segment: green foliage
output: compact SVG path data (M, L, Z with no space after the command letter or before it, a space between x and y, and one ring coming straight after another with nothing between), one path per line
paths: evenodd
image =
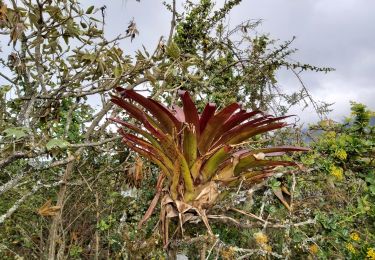
M69 144L70 143L66 141L61 139L52 139L46 144L46 148L49 150L50 150L54 148L66 148Z
M322 237L317 242L321 249L321 255L328 258L339 256L347 258L364 259L370 249L374 247L375 239L375 210L373 206L375 202L374 183L375 174L374 167L375 127L370 125L371 112L362 104L352 103L352 115L343 123L335 123L331 121L325 121L311 128L321 131L310 144L313 149L311 153L302 157L302 162L311 167L316 174L315 179L320 179L314 192L318 192L318 188L322 189L322 193L330 196L328 200L322 200L316 205L315 214L322 228L313 230Z
M27 136L29 129L24 127L10 127L12 128L8 128L3 131L6 137L14 137L16 140L21 138Z
M83 251L83 249L79 246L74 245L70 248L69 252L69 256L75 259L80 259L81 254Z
M140 231L137 226L152 200L159 172L156 166L145 162L141 171L135 171L137 161L133 152L121 145L105 118L118 116L118 111L109 105L109 94L115 86L122 85L129 89L139 88L146 89L153 98L169 105L181 105L177 98L179 89L189 90L200 114L207 102L215 102L220 109L234 102L242 102L244 108L268 110L280 115L285 114L291 106L303 101L310 102L306 88L297 89L292 93L285 93L277 84L277 70L326 72L332 70L292 61L289 56L297 51L292 48L293 39L282 43L256 31L259 21L248 20L232 28L227 27L227 15L240 1L230 0L219 6L210 0L186 1L184 13L174 12L176 22L172 37L159 43L154 52L144 48L132 56L122 46L130 43L137 31L134 20L131 24L131 32L112 39L107 39L105 6L82 6L78 1L0 1L0 41L11 46L1 49L0 62L2 66L0 94L0 259L47 259L50 251L49 242L54 241L57 254L70 259L94 258L103 259L166 259L162 238L156 226L159 218L155 213ZM320 138L309 143L317 150L301 158L309 174L300 174L300 170L279 173L295 173L295 177L277 176L251 189L244 181L230 188L236 192L223 189L223 199L214 208L215 213L229 217L211 221L213 231L220 238L205 236L206 230L192 223L183 236L176 231L176 247L196 259L199 250L212 248L211 258L217 255L225 259L234 259L253 252L249 257L286 257L290 259L327 258L362 258L375 254L373 222L374 187L375 181L373 170L373 130L368 126L369 112L363 105L353 104L354 115L344 124L323 123L324 130ZM303 142L293 143L302 134L289 128L274 135L255 137L247 146L252 149L284 145L303 146ZM37 211L47 201L61 209L59 217L42 216ZM286 200L290 199L285 192L294 187L292 211L288 211L274 194L282 191ZM194 146L194 140L187 134L185 152L189 165L198 154L187 150L189 146ZM267 220L267 226L263 222L228 208L241 209ZM298 161L299 156L284 156L281 160ZM131 118L119 114L126 122L134 123ZM102 102L94 107L90 102L95 99ZM328 106L316 107L319 112L324 112ZM57 233L56 239L50 239L53 230ZM166 4L168 10L173 11L172 5ZM298 227L287 225L302 222ZM170 227L179 227L175 221ZM162 210L157 204L155 210ZM190 243L189 237L196 239Z

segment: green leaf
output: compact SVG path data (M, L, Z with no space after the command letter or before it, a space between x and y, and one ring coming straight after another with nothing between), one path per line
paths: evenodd
M87 27L87 24L83 22L80 22L81 27L84 29L88 28Z
M167 47L166 51L169 56L174 59L178 59L180 56L181 52L178 46L175 42L171 42L171 44Z
M214 174L220 164L230 156L229 152L233 149L232 148L228 146L224 146L213 154L207 161L204 165L200 172L202 172L204 181L206 181L210 179Z
M197 144L196 131L192 129L188 128L190 127L188 126L184 129L183 142L183 149L184 157L186 158L189 168L193 165L196 160L197 156Z
M91 14L93 12L94 8L93 4L92 6L91 6L86 10L86 14Z
M122 68L119 66L117 66L114 70L114 75L117 79L118 78L122 75Z
M68 46L69 42L69 36L65 34L63 36L64 41Z
M0 94L4 94L10 91L12 87L11 85L3 85L1 86L0 87Z
M66 148L70 143L68 141L60 139L56 138L58 139L53 139L49 141L46 145L47 150L50 150L54 148Z
M89 60L91 62L95 61L96 57L96 54L92 54L86 53L88 54L83 54L82 56L82 60Z
M13 128L8 128L3 131L3 132L5 135L5 136L9 137L11 136L15 138L15 139L19 139L27 135L28 133L28 128L22 127L11 127Z

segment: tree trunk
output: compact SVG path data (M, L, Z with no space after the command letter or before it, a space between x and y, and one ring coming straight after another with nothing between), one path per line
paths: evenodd
M57 197L57 201L56 206L60 206L61 208L57 215L53 218L49 233L47 254L48 254L47 259L51 260L55 259L56 253L56 247L57 243L60 239L59 230L60 225L61 227L62 214L63 206L65 198L67 188L66 184L70 177L73 171L74 161L70 161L67 166L64 174L62 178L62 183Z

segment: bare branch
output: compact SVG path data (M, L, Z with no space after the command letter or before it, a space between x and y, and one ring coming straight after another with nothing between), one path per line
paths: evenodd
M172 5L172 17L170 30L168 39L167 44L169 45L171 43L175 27L176 23L176 0L173 0Z

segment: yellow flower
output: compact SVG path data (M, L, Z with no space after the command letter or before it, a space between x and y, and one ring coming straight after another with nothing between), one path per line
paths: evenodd
M367 252L367 258L371 260L375 260L375 249L373 248L369 248Z
M354 231L351 235L350 233L350 238L354 241L359 241L360 239L359 234L355 232Z
M221 257L225 260L230 260L235 259L235 251L233 247L228 247L230 248L224 249L221 251Z
M268 237L262 232L258 232L253 235L257 243L258 244L263 245L261 244L266 244L268 241Z
M343 169L340 167L338 167L334 165L333 164L330 168L330 174L336 178L336 179L341 180L344 178L343 173Z
M312 255L316 255L319 249L317 245L316 244L312 244L311 246L310 244L309 251Z
M343 149L338 149L335 151L335 155L338 159L343 160L345 160L347 158L347 154L345 150Z
M352 244L348 243L346 245L346 249L350 252L354 254L356 253L356 250Z
M264 245L263 249L268 252L272 252L272 246L268 245Z
M336 137L336 132L332 131L330 131L326 133L326 138L328 139L332 139Z

